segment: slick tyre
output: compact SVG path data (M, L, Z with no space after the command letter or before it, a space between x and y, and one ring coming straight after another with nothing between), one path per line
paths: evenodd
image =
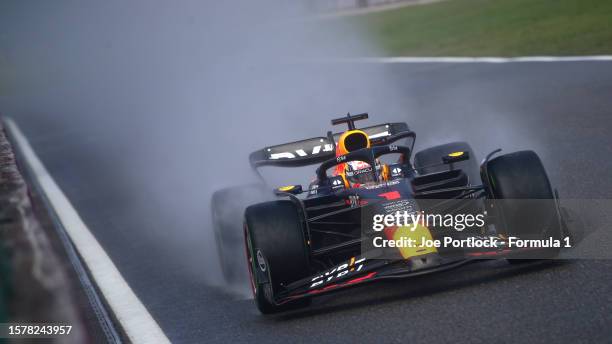
M295 203L289 200L278 200L254 205L247 208L245 212L244 223L244 234L249 270L250 281L256 304L260 312L264 314L271 314L307 305L311 299L303 299L282 305L277 305L272 301L277 293L290 283L309 276L309 253L306 241L304 227L304 219Z
M414 165L420 175L444 171L448 170L448 165L440 165L442 162L442 157L454 152L461 151L465 151L469 153L470 159L455 163L453 168L463 170L466 175L468 176L470 185L480 185L480 180L479 167L475 156L469 144L465 142L454 142L432 147L417 152L414 157ZM437 164L439 166L430 166Z
M521 151L513 153L502 155L489 161L486 166L486 174L483 174L483 179L488 178L486 182L489 196L495 199L494 206L494 212L497 218L496 225L499 231L509 237L513 236L521 238L538 240L550 238L561 239L562 235L562 228L554 194L544 167L538 155L532 151ZM526 255L525 258L552 258L558 254L559 248L552 248L534 256ZM514 262L521 262L520 259Z

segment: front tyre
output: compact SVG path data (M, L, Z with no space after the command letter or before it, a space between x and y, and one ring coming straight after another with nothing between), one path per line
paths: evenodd
M273 301L274 295L288 284L309 276L309 252L305 236L304 225L304 219L297 205L289 200L278 200L254 205L247 208L245 212L244 232L247 260L251 284L256 304L262 314L271 314L307 304L310 300L306 299L292 304L282 305L276 305Z
M494 211L498 220L496 223L498 231L508 236L513 236L524 239L533 239L540 240L550 238L560 240L562 236L561 223L554 194L544 167L538 155L532 151L520 151L513 153L502 155L489 161L483 169L483 180L487 186L488 196L494 199ZM540 258L549 258L557 255L559 251L558 247L546 250L546 255Z

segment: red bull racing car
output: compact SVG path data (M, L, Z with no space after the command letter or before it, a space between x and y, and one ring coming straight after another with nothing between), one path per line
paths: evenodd
M247 186L221 190L213 194L212 205L214 228L224 274L232 282L244 275L252 289L257 307L265 315L308 304L313 296L381 279L402 278L441 271L481 259L502 258L550 258L556 256L568 239L556 192L551 186L546 172L538 156L532 150L500 155L495 149L478 165L469 144L462 142L447 143L413 153L416 134L404 123L389 123L357 129L354 122L368 118L367 114L349 115L332 120L332 125L348 125L343 132L265 148L250 154L250 164L256 172L261 166L296 167L319 164L314 181L305 189L300 184L276 188L273 199L239 208L231 208L235 201L249 202ZM474 218L470 230L452 230L447 223L425 223L419 215L425 212ZM401 213L411 214L413 222L404 224L375 222ZM519 240L541 243L537 245L518 244ZM247 269L240 262L244 257L246 251Z

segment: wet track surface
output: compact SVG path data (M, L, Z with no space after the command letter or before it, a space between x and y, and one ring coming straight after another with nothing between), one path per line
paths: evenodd
M138 186L121 181L121 166L113 165L113 160L122 154L120 148L98 156L96 135L88 133L86 128L63 127L25 113L4 113L14 117L49 170L134 290L171 340L177 342L319 342L492 342L608 342L612 336L612 260L577 260L535 264L519 267L493 261L475 264L441 274L398 281L378 283L315 299L312 307L303 311L267 318L259 315L251 300L244 300L206 282L220 278L218 271L210 271L213 244L186 239L185 250L176 249L181 245L163 245L164 241L181 242L180 220L173 219L155 202L140 202L149 196L138 192ZM388 65L384 67L392 74L409 112L385 117L405 121L417 132L417 149L441 142L440 136L427 134L440 131L447 141L460 139L471 142L480 158L489 151L502 146L507 151L531 147L541 154L553 182L564 198L612 198L612 62L571 63L455 64ZM594 226L605 229L608 218L594 218ZM203 232L210 226L203 214Z

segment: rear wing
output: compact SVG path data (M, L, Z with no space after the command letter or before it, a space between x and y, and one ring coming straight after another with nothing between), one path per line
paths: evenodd
M249 157L249 162L254 169L261 166L298 167L321 163L335 157L335 145L338 140L341 133L337 133L333 135L334 143L328 137L319 137L268 147L251 153ZM406 123L388 123L359 129L365 132L370 138L372 146L380 145L387 143L387 139L398 134L410 131Z

